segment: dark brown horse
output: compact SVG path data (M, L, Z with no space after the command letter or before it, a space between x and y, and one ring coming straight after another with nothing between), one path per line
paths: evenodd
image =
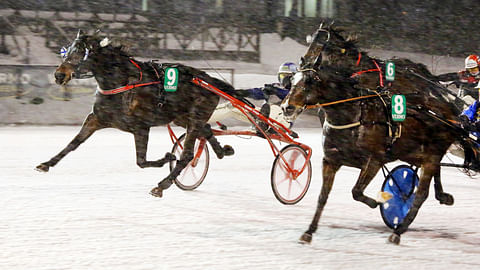
M392 92L379 92L360 86L356 78L351 78L352 69L335 66L309 64L305 61L303 66L295 76L291 92L282 104L285 114L294 116L300 114L307 106L339 101L346 101L323 107L326 113L326 126L324 130L323 186L318 201L317 209L310 227L301 237L302 242L311 242L312 234L316 231L321 214L331 190L336 172L344 165L359 168L361 172L352 192L353 198L375 209L381 202L364 195L364 190L384 164L397 160L401 160L421 168L419 184L413 204L408 214L389 237L390 242L398 244L403 233L408 229L428 195L431 178L440 173L440 162L450 145L464 134L458 129L454 128L449 124L448 119L457 119L457 112L454 107L432 95L428 84L410 84L408 93L405 93L408 107L406 120L400 124L396 125L395 140L390 136L391 124L387 116ZM439 188L436 192L447 203L453 203L453 198ZM355 100L356 97L367 97L372 97ZM428 113L428 109L436 113Z
M365 52L357 48L357 41L355 36L351 35L345 35L344 31L340 29L336 29L333 25L323 26L322 23L314 35L305 55L302 59L301 66L317 68L322 65L326 64L351 69L351 73L348 77L356 78L360 87L371 89L376 89L381 88L395 94L410 94L409 98L412 104L420 104L425 106L434 111L438 111L447 113L446 118L453 119L460 114L463 108L464 102L453 93L438 83L437 77L430 73L426 66L420 63L415 63L408 59L391 59L395 64L395 78L393 82L389 82L385 81L385 61L370 56ZM453 205L455 199L450 194L443 192L441 181L440 171L434 176L435 190L435 197L442 204ZM439 100L433 103L427 102L420 96L414 94L420 90L425 94L434 96ZM457 146L469 149L469 144L461 140L455 143L460 145Z
M105 38L101 38L97 33L93 35L86 35L79 31L75 40L64 52L64 59L61 65L55 71L56 84L66 85L72 78L94 77L98 84L98 90L92 112L87 116L79 133L63 150L48 161L37 166L38 170L46 172L51 167L55 166L65 155L74 150L96 131L105 128L116 128L133 134L136 148L136 162L141 168L150 167L160 167L176 157L168 152L164 158L154 161L146 161L146 154L150 127L173 123L186 128L187 135L184 144L184 149L175 167L168 176L161 181L150 193L155 196L161 197L164 189L168 188L193 157L193 152L195 141L198 137L204 137L209 141L218 158L233 154L233 150L230 146L221 147L212 133L210 126L206 123L218 104L219 96L191 82L193 78L199 78L212 84L232 95L235 95L233 86L211 77L204 72L181 64L158 64L154 62L139 62L126 53L125 48L120 44L116 44ZM164 86L165 68L175 68L178 72L178 86L176 91L165 92Z
M391 60L395 65L395 77L394 82L389 82L385 81L385 61L377 58L371 57L365 52L358 49L356 37L352 35L345 35L344 30L337 29L330 25L325 28L322 23L314 35L305 55L304 56L300 65L305 67L306 63L315 68L324 64L339 66L343 68L350 68L352 71L351 77L357 78L360 86L371 89L376 89L379 87L386 88L390 91L403 94L415 92L417 88L410 86L414 85L422 89L429 88L431 94L447 102L441 102L436 106L442 106L441 110L448 110L452 101L459 99L440 85L437 80L438 78L429 72L426 66L420 63L415 63L408 59L402 58L396 58Z

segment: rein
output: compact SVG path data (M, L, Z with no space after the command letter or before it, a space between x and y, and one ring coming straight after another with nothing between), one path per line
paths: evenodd
M363 96L351 98L336 101L325 103L312 105L308 105L307 104L306 109L311 109L328 106L342 103L354 101L364 99L381 96L380 95L379 93L375 94Z
M97 87L97 91L103 95L111 95L120 93L131 90L131 89L150 85L159 84L163 82L159 81L152 81L152 82L133 84L128 84L125 86L114 89L106 90L104 90L99 87ZM140 74L140 79L137 81L141 81L143 77L143 73L141 68L134 60L130 59L129 59L132 64L136 66L139 70ZM158 75L157 71L155 70L155 71L157 73L157 77Z

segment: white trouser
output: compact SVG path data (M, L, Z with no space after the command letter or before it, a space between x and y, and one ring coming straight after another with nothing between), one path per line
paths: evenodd
M226 102L218 105L208 121L208 123L214 123L223 121L225 119L229 118L233 118L240 121L248 123L250 123L249 119L240 111L233 106L230 102Z
M208 123L213 123L220 122L228 118L233 118L243 122L250 123L249 119L239 110L234 107L230 102L226 102L217 106L217 107L208 121ZM292 123L288 120L286 118L280 106L271 104L270 107L270 113L269 117L281 123L287 127L290 127Z

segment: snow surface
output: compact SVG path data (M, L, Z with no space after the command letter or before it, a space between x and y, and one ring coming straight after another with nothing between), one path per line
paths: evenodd
M300 245L296 241L308 227L314 212L321 183L321 128L298 129L299 141L313 148L312 164L313 172L312 184L305 198L298 205L286 206L277 202L270 188L270 170L274 158L266 142L258 138L244 139L234 136L219 137L221 142L234 145L236 155L219 160L212 155L208 174L204 183L195 191L185 192L174 186L164 192L164 198L155 198L147 193L168 173L168 167L140 169L136 166L133 136L114 129L101 130L47 173L34 172L34 167L60 151L78 133L79 127L63 126L45 127L5 126L0 128L0 269L269 269L408 269L480 269L480 225L479 208L480 180L467 177L456 169L446 167L442 170L444 189L455 196L455 206L440 206L433 196L433 189L408 232L403 235L401 244L397 246L385 243L391 232L383 223L378 209L372 209L352 199L351 191L360 170L344 167L338 173L334 187L311 245ZM152 129L148 155L149 159L159 158L172 147L165 127ZM383 178L380 172L365 192L373 198L380 189Z

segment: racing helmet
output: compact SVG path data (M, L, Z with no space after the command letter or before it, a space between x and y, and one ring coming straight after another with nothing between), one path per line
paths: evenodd
M279 83L284 87L286 88L290 88L291 84L290 79L291 81L292 76L298 71L297 65L292 62L285 62L280 65L280 66L277 74Z
M480 73L479 66L480 58L476 55L469 55L465 60L465 68L467 72L474 76L478 75Z

